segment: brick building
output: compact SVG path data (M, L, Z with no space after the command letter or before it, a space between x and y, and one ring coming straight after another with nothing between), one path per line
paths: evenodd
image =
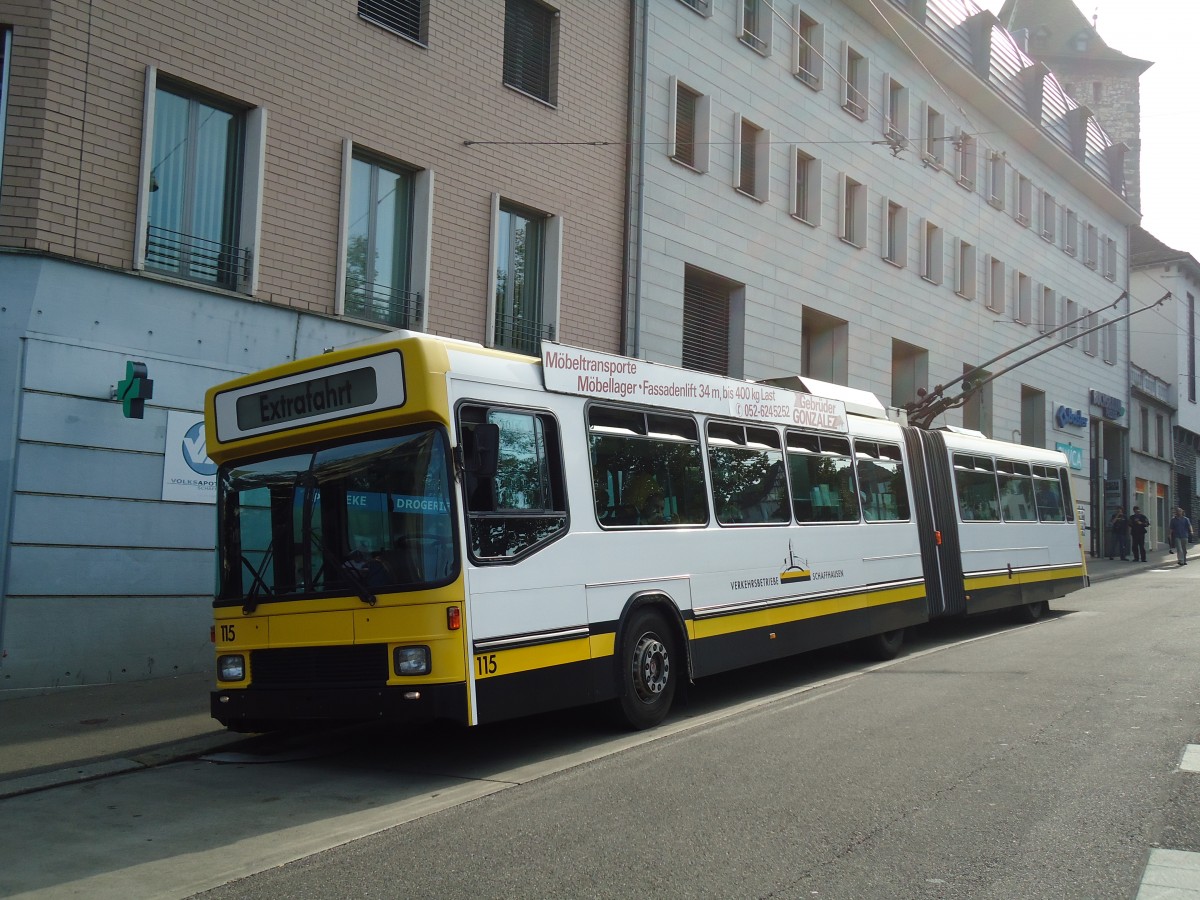
M1 0L0 189L0 688L116 680L208 668L213 514L202 485L208 471L197 426L205 388L228 377L403 326L526 350L546 335L607 350L620 350L628 72L628 18L589 0L562 0L552 9L534 0L338 0L317 4L176 3ZM131 360L145 363L154 388L143 419L126 418L110 394Z

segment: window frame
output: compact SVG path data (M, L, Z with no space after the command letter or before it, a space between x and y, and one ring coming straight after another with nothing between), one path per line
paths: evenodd
M674 162L697 173L704 173L708 171L710 161L709 152L711 138L710 97L679 80L675 75L669 78L669 110L667 156ZM680 146L686 142L680 140L680 118L681 95L685 92L693 98L693 109L691 139L691 161L680 154Z
M866 244L867 210L867 201L868 193L866 185L844 172L839 172L838 236L841 241L861 250Z
M956 262L955 277L955 293L967 300L975 300L977 296L977 281L978 277L977 262L977 248L972 244L961 238L955 238L955 258Z
M135 222L133 270L229 290L239 294L254 295L259 287L263 197L265 174L265 152L268 117L266 108L248 106L180 79L162 75L156 66L147 66L144 81L143 112L139 184ZM242 122L239 171L236 179L239 195L235 208L228 210L237 217L235 247L247 256L245 273L236 285L230 286L192 279L147 265L151 196L154 191L154 139L160 81L164 91L238 113Z
M792 145L791 150L792 168L790 182L790 199L789 206L792 217L808 225L816 227L821 224L822 192L822 161L808 153L797 145ZM803 189L801 183L801 171L804 172Z
M920 275L922 279L938 286L944 282L944 229L929 219L922 218L919 236L920 240Z
M738 41L763 57L770 56L773 28L773 15L770 6L762 0L736 0L738 12Z
M869 58L855 49L849 41L842 41L841 46L841 83L840 100L842 108L848 113L861 121L865 121L868 115L870 104L869 96L870 64Z
M921 130L922 140L920 157L923 164L940 172L945 166L945 115L927 101L922 101Z
M824 25L797 6L794 12L794 34L792 66L793 76L814 91L820 91L823 85L824 51Z
M539 346L542 339L553 340L558 331L560 308L562 250L563 246L563 222L561 216L542 212L519 203L503 199L499 193L492 193L492 216L489 289L486 306L487 316L485 346L508 350L508 345L497 343L497 273L501 263L501 226L505 215L517 215L540 220L543 226L542 245L542 263L537 282L540 299L540 315L537 325Z
M1007 267L1001 259L988 254L985 259L986 282L986 308L999 314L1004 314L1007 307L1007 295L1006 291L1007 273Z
M432 232L431 225L435 174L430 170L417 169L401 162L385 158L347 139L343 139L341 201L340 207L337 282L335 296L335 315L353 315L346 312L349 269L350 233L353 227L353 170L355 160L409 176L410 192L406 278L402 290L416 298L404 298L416 306L416 316L407 316L402 327L425 332L428 326L428 305Z
M740 193L765 204L770 198L770 165L771 131L744 117L739 113L735 113L733 124L734 137L733 146L733 187ZM747 128L755 138L748 154L746 146ZM746 185L748 175L753 184Z
M884 261L901 268L907 267L908 257L908 209L885 195L882 199L881 255Z
M560 11L535 0L505 0L502 64L502 82L505 87L552 107L557 107L557 90L559 59L559 33ZM538 47L520 38L534 29L544 29L544 39ZM532 49L537 58L517 51ZM534 16L544 17L535 22Z
M357 15L362 20L396 35L421 47L428 47L428 22L429 0L357 0ZM382 7L408 6L415 9L415 32L404 27L403 16L387 16ZM379 13L375 12L375 7L380 8Z

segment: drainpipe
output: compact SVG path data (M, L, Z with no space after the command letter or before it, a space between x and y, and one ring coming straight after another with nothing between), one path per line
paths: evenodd
M630 0L629 59L628 98L629 113L627 125L628 136L626 162L627 174L626 229L623 265L623 295L625 299L622 309L622 353L635 358L640 355L640 316L643 274L645 154L647 73L648 0Z

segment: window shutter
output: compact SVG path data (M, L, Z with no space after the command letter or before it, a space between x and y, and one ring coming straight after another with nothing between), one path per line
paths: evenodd
M504 80L506 84L547 102L551 102L551 71L554 13L531 0L506 0L504 46Z
M417 42L423 41L422 28L422 0L359 0L358 7L359 16Z

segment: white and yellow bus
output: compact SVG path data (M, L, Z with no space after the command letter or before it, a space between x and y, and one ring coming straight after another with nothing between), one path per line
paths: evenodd
M258 731L321 720L448 719L468 725L605 700L633 727L653 726L665 716L682 681L846 641L862 641L879 656L898 653L905 629L936 618L1010 607L1030 619L1087 581L1064 455L957 431L924 431L897 423L871 394L795 379L777 384L747 382L549 343L540 361L457 341L401 332L362 346L280 366L218 386L206 395L208 453L218 464L218 582L214 605L217 677L212 714L234 731Z

